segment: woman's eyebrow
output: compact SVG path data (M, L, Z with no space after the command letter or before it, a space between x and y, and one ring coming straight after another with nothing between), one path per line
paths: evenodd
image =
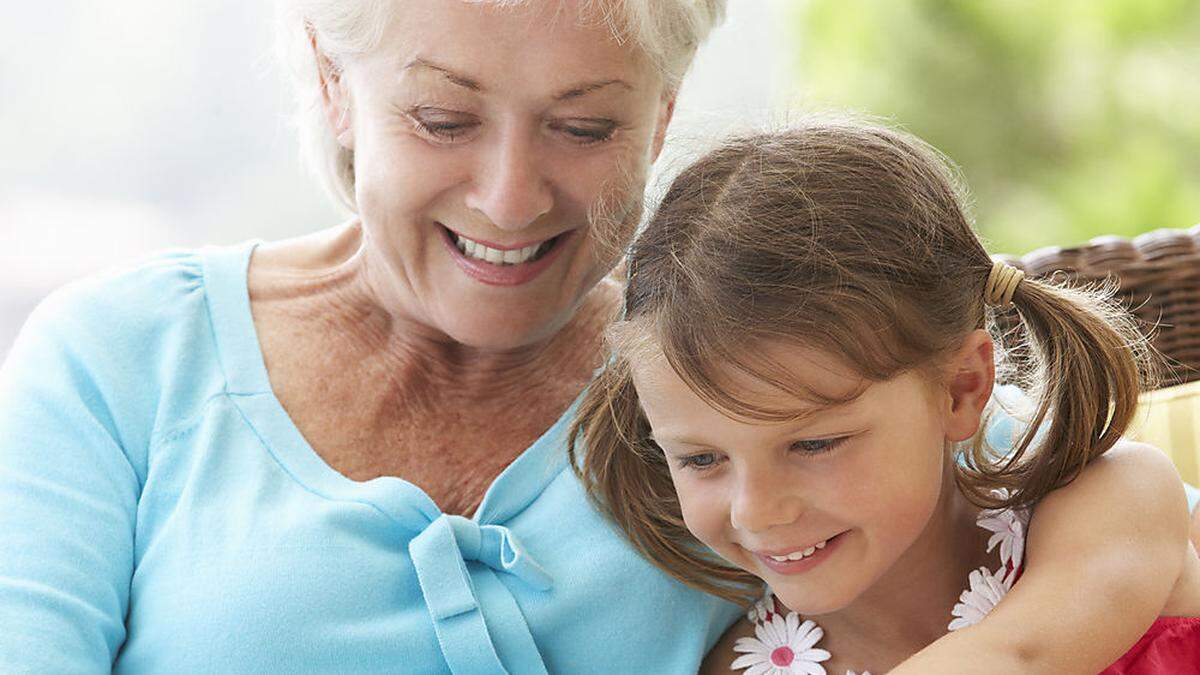
M450 82L457 85L476 92L484 92L485 90L481 84L475 80L446 67L421 57L417 57L408 62L402 69L402 71L410 71L418 68L432 70L440 73Z
M431 70L439 73L450 82L474 92L485 93L487 89L475 79L423 57L416 57L405 64L401 71L409 71L415 69L422 69ZM584 82L570 85L552 96L552 100L561 101L582 97L610 86L618 86L628 91L634 91L634 87L629 83L620 79L608 79L604 80Z
M629 83L619 79L611 79L594 82L581 83L576 85L571 86L554 95L553 99L559 101L582 97L583 96L612 85L616 85L621 87L628 91L633 91L634 87Z

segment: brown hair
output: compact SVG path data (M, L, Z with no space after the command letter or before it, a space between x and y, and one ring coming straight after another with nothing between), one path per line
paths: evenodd
M761 582L715 557L686 530L664 456L652 441L629 372L641 352L659 349L679 376L710 405L741 418L770 421L793 419L796 409L774 409L736 396L727 384L732 374L748 375L818 406L843 403L786 376L789 371L756 347L768 342L810 347L853 365L867 383L884 381L915 368L936 377L938 366L974 328L989 328L999 344L995 310L984 305L984 287L993 262L969 224L952 170L936 151L910 136L879 126L840 121L807 123L785 131L732 137L678 175L630 254L625 317L609 331L613 359L587 392L570 436L569 453L590 495L648 559L685 583L734 601L756 596ZM1021 322L1002 342L1017 345L998 361L1022 365L1000 375L1028 392L1037 405L1012 451L989 448L982 432L958 447L957 482L967 498L981 507L1026 507L1075 478L1089 461L1110 449L1127 427L1152 366L1151 352L1130 315L1112 303L1109 289L1072 288L1056 281L1024 279L1012 298ZM1007 497L991 492L1006 487Z

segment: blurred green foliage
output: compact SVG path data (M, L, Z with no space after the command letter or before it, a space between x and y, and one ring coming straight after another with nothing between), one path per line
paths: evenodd
M886 118L929 141L958 164L972 193L974 218L993 251L1021 253L1040 246L1077 244L1100 234L1132 235L1161 227L1186 227L1200 221L1200 0L795 0L791 24L795 28L799 107L810 109L847 108Z

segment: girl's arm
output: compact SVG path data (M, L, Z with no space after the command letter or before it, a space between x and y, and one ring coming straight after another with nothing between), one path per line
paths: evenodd
M1154 447L1124 441L1092 463L1071 484L1049 494L1037 506L1029 527L1023 577L982 622L941 638L890 672L896 675L959 673L970 663L972 673L1096 673L1118 659L1141 637L1163 610L1186 563L1196 564L1188 538L1190 521L1182 484L1171 461Z

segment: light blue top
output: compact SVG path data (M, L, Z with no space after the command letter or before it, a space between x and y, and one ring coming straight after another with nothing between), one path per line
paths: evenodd
M52 295L31 316L0 373L0 673L123 673L443 673L694 673L702 657L740 613L735 606L684 587L643 561L589 505L565 458L564 437L570 411L494 481L473 519L444 514L420 488L393 476L358 483L331 469L308 445L271 391L250 313L245 273L254 243L237 247L165 254L129 270L78 283Z

